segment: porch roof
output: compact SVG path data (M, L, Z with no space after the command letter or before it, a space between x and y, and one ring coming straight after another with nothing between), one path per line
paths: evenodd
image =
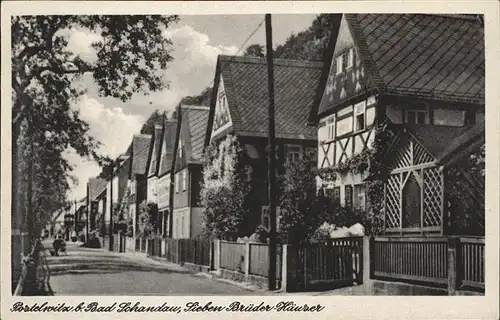
M481 121L464 131L461 135L458 136L448 145L444 149L437 158L437 164L444 165L450 165L462 157L470 154L471 150L485 143L485 125L484 121Z

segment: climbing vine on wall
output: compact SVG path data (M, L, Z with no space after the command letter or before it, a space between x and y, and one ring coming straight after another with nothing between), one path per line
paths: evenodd
M383 229L383 218L384 214L383 209L383 201L384 195L383 180L379 180L384 176L386 169L385 162L390 161L385 158L394 156L388 153L388 152L395 135L390 122L387 118L376 126L374 140L370 148L364 150L360 153L356 154L334 167L318 169L318 174L321 179L328 181L335 181L338 175L343 176L348 173L361 174L369 170L370 174L376 176L376 180L372 180L366 183L368 203L370 203L369 210L363 214L356 214L361 220L366 229L367 234L375 234L380 233Z
M205 235L223 239L234 239L239 236L249 210L247 204L250 187L244 176L244 171L240 163L243 156L243 151L235 136L229 136L217 144L212 144L205 149L205 160L203 168L203 178L200 196L201 204L204 209L203 220L203 227Z

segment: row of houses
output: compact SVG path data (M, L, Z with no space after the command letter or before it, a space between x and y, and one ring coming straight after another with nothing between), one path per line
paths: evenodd
M283 173L287 166L305 155L316 157L318 169L334 169L372 150L382 123L391 133L382 163L383 170L340 171L332 178L318 179L318 188L338 200L342 206L353 206L365 211L369 208L367 181L383 180L384 229L389 234L410 234L449 233L449 221L454 213L447 190L447 169L462 163L470 153L484 145L484 44L483 25L474 17L462 15L345 14L337 16L323 62L315 62L275 59L275 117L278 171ZM217 62L210 107L179 105L174 117L156 126L152 135L135 134L112 179L92 178L88 183L90 229L96 229L96 216L100 215L109 223L110 201L117 204L125 201L129 204L135 235L140 207L143 201L155 203L158 212L157 233L176 238L191 238L201 234L203 209L200 200L204 148L211 144L220 145L229 135L235 136L246 153L242 163L253 189L262 191L256 198L258 210L254 213L256 224L269 225L267 191L267 141L268 135L267 112L268 107L267 60L262 58L219 55ZM474 197L473 211L482 211L478 218L484 227L484 205ZM111 183L114 191L111 199Z

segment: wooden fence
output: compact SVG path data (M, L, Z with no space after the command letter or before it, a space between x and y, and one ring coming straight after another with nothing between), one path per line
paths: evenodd
M375 238L373 246L373 275L380 278L409 280L441 284L446 284L448 280L447 267L447 260L448 240L444 237L423 238L417 237L415 238L405 237L400 238L389 237L385 238Z
M287 282L289 289L299 291L304 290L327 289L331 289L342 286L362 283L363 275L363 237L349 237L345 238L328 239L319 241L302 243L298 245L289 245L287 249Z
M485 274L485 245L484 238L460 238L458 243L459 251L457 258L458 262L461 267L458 271L459 275L459 282L461 279L461 284L458 284L463 288L472 288L484 290Z
M245 272L246 247L246 243L240 243L225 241L221 241L220 246L220 267L224 269L230 270L243 273Z
M248 266L249 270L248 273L252 275L262 276L267 278L269 273L269 245L262 243L249 243L249 259ZM277 280L281 279L282 264L281 257L281 245L278 245L277 249L276 270L277 274L275 275Z
M189 263L204 266L210 266L211 263L212 241L208 239L179 239L179 246L180 258L179 258L182 263Z
M456 237L443 237L377 237L370 240L371 278L377 279L403 281L413 283L421 283L432 286L447 288L450 294L454 294L455 290L468 289L484 291L484 238Z

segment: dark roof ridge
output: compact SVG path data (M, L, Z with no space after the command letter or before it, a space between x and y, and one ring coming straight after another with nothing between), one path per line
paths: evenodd
M295 60L289 59L273 58L274 66L286 66L290 67L311 68L322 68L324 62L319 61ZM239 56L219 55L219 60L226 62L233 62L255 64L266 64L268 59L264 58L243 56Z
M202 111L208 110L211 108L207 106L197 105L181 105L181 109L185 109L198 110L204 110Z
M139 134L134 134L133 137L140 137L147 138L151 138L152 135L151 134L137 133Z

